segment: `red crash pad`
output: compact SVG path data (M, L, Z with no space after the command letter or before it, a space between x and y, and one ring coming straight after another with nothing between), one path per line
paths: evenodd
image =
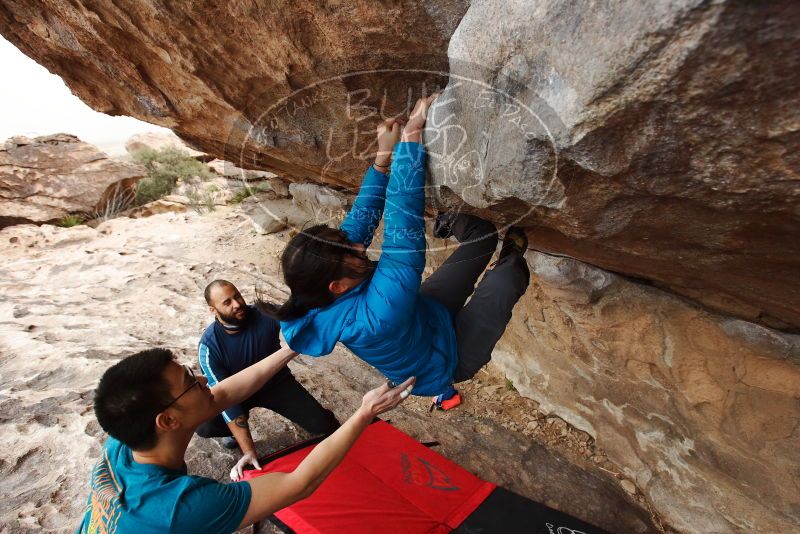
M483 502L496 486L479 478L385 422L379 420L368 427L340 464L310 497L276 513L276 517L299 534L339 532L358 533L444 533L456 528ZM245 471L244 480L267 473L291 471L312 451L314 444L270 461L260 470Z

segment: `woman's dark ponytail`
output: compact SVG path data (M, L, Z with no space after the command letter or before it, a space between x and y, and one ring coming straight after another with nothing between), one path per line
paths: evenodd
M259 294L255 303L256 308L262 313L279 321L285 321L295 319L304 315L310 310L298 305L296 299L290 295L289 299L282 305L266 301Z
M291 239L282 254L281 263L284 280L291 292L287 301L281 305L266 301L257 290L256 295L256 306L259 311L279 321L293 320L303 316L312 309L329 305L336 299L328 287L331 281L341 279L347 272L344 257L351 245L342 231L323 225L318 225L302 231Z

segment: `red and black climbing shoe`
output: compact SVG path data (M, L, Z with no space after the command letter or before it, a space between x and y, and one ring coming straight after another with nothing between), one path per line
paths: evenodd
M437 408L441 410L449 410L459 406L462 402L460 395L456 389L452 387L447 391L435 397L431 406L430 411L432 411Z
M511 254L523 255L527 250L528 246L528 240L524 231L518 227L513 226L508 228L504 237L501 250L499 256L498 261L500 261L507 256Z

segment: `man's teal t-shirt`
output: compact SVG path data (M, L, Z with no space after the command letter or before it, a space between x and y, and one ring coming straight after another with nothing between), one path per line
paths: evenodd
M83 522L77 531L82 534L107 533L188 533L227 533L235 531L244 517L251 499L251 488L247 482L223 484L208 478L187 475L185 465L180 471L149 464L141 464L134 461L131 449L110 436L92 473L91 489Z

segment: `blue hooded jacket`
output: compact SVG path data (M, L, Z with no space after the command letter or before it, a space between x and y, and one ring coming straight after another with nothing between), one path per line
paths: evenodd
M372 276L347 292L326 307L313 309L300 318L281 322L281 328L288 344L294 351L313 356L322 356L330 353L337 342L341 342L362 359L376 368L397 384L412 376L416 378L413 394L423 396L433 396L444 392L452 382L458 359L453 319L447 309L435 299L419 294L426 250L424 214L426 154L421 144L404 142L395 146L390 178L370 167L365 176L356 199L340 228L346 233L351 242L369 245L380 220L384 215L384 238L382 255Z

